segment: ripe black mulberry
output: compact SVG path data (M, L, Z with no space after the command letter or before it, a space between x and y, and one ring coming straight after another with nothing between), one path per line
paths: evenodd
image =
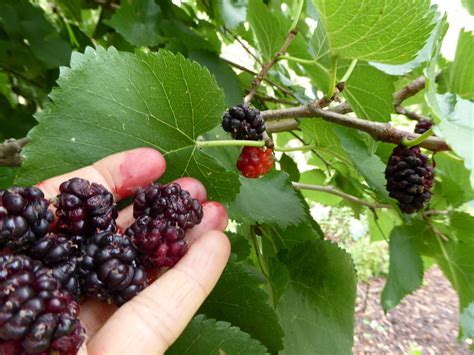
M50 229L50 224L54 218L54 214L49 209L49 203L45 198L41 190L35 187L24 188L20 187L12 187L6 190L0 190L0 250L6 247L16 251L25 249L35 241L47 234Z
M113 200L113 195L102 185L95 183L91 183L84 179L78 178L74 178L60 184L60 193L57 197L55 203L58 220L56 226L56 231L63 234L88 236L100 231L116 231L116 220L118 213Z
M111 300L119 306L128 301L146 287L146 273L139 263L136 251L129 239L126 236L107 231L98 233L93 236L86 241L83 247L83 257L80 270L84 290L86 294L96 296L101 299L107 300Z
M422 154L418 146L408 148L401 146L397 146L393 151L385 171L385 175L387 182L386 186L390 196L396 199L402 212L409 214L416 212L425 207L430 200L432 195L430 191L433 185L434 175L434 170L427 156Z
M222 126L225 131L230 133L234 139L241 140L262 140L265 129L265 123L260 111L254 108L250 108L246 105L240 104L229 109L224 115L222 122Z
M23 255L14 255L8 254L0 257L0 354L57 354L61 355L76 354L84 340L84 331L78 318L79 310L79 304L73 300L70 294L65 290L60 289L58 283L51 275L51 271L39 262Z

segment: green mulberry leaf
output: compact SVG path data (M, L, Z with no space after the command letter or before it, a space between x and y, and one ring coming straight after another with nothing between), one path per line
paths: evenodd
M23 151L26 159L17 176L17 184L34 184L47 178L73 170L92 163L110 154L134 148L146 146L160 150L166 158L167 171L163 179L167 181L183 176L192 176L204 182L211 199L233 199L239 187L237 175L226 171L217 161L195 146L196 138L219 124L224 110L224 95L207 69L189 61L180 55L175 55L163 50L158 53L138 54L122 53L113 48L106 50L100 47L95 50L88 48L84 54L74 53L70 68L62 68L58 83L60 87L51 93L52 104L37 115L39 123L28 135L31 141Z
M216 355L225 354L229 355L238 354L266 354L266 348L259 342L237 328L226 322L208 319L203 315L197 315L191 321L178 339L166 352L167 355L177 354L181 355L190 354L197 354Z

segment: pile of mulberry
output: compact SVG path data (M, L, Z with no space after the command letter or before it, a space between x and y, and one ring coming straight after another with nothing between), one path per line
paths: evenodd
M385 171L385 175L387 182L386 186L390 196L396 199L402 212L409 214L419 211L427 205L431 198L431 194L430 190L433 186L434 172L433 168L427 156L421 153L420 148L417 146L410 148L406 148L402 146L397 146L393 151Z
M49 208L50 203L39 189L34 187L27 188L15 187L0 192L0 354L46 354L69 355L76 354L84 341L85 333L79 321L79 302L89 295L121 306L146 288L150 276L157 274L152 269L149 276L143 267L173 267L188 250L184 238L186 231L200 223L203 217L202 204L177 184L160 185L152 184L137 191L133 202L135 222L124 234L117 231L116 220L118 213L111 193L101 185L79 178L73 178L59 185L60 194L53 199L58 219L54 222L54 214Z
M39 262L22 255L5 255L0 257L0 349L2 354L27 354L36 353L73 354L77 352L84 340L83 329L78 318L79 304L73 300L70 294L65 290L60 289L58 284L48 269Z
M53 213L49 210L49 203L44 197L42 191L35 187L26 188L18 187L11 187L10 189L4 190L0 190L0 250L6 247L16 251L25 249L35 241L47 234L50 228L50 224L54 217Z
M246 105L240 104L229 109L224 115L222 123L222 126L225 131L230 133L234 139L241 140L261 140L263 137L263 133L265 130L265 124L260 111L254 108L250 108Z

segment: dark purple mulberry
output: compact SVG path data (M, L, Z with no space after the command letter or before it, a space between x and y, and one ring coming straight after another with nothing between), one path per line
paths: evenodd
M176 183L165 185L151 184L144 188L139 189L135 196L133 205L135 218L146 215L175 223L183 229L186 230L201 222L203 215L202 207L200 203L197 199L193 199L188 192L184 190Z
M116 231L116 220L118 213L114 203L112 194L102 185L79 178L74 178L65 182L60 185L60 194L56 197L55 206L57 207L56 214L58 217L56 228L56 232L71 235L79 235L88 236L100 231Z
M128 301L146 287L146 273L139 263L136 251L129 239L126 236L109 232L100 232L88 239L83 247L83 257L80 269L84 290L88 295L93 295L106 300L112 300L119 306Z
M73 295L76 300L80 300L83 296L81 286L79 280L79 265L82 258L80 254L83 238L79 236L72 237L64 235L57 235L50 233L33 244L26 252L26 254L36 260L40 261L45 265L52 269L53 276L60 282L62 288L66 289Z
M155 218L145 215L137 220L126 232L135 246L139 251L143 265L150 267L172 267L178 262L185 253L187 249L187 244L184 239L185 231L179 226L171 222L161 218Z
M416 124L414 132L418 134L422 134L429 130L431 128L432 128L433 123L431 120L425 119L420 119Z
M24 249L36 240L47 234L50 228L50 224L54 218L54 214L49 209L49 203L45 198L41 190L35 187L26 188L18 187L12 187L6 190L0 190L0 250L6 247L16 251Z
M425 207L431 198L431 194L430 190L433 185L434 175L434 170L426 155L422 154L419 147L406 148L402 146L397 146L393 151L385 171L385 176L387 180L387 188L390 196L398 201L401 211L407 214L413 213Z
M254 108L250 108L246 105L240 104L229 109L223 116L222 126L225 131L230 133L234 139L241 140L262 140L265 129L265 123L260 111Z
M0 256L0 349L2 354L65 354L76 354L84 340L83 329L78 319L79 305L66 290L61 290L58 283L51 275L51 271L39 262L23 255L9 255Z

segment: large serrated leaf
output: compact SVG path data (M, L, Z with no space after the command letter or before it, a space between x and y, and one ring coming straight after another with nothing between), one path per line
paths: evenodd
M460 33L457 45L455 60L449 67L449 82L448 87L450 92L457 94L465 99L474 99L474 32L468 32L462 29Z
M179 355L194 354L219 355L224 353L228 355L247 354L251 355L262 354L266 354L266 348L259 342L246 333L226 322L210 319L206 319L205 315L197 315L191 321L178 339L165 353L169 355L175 354Z
M258 223L274 223L283 228L290 225L296 224L304 218L304 209L300 200L288 180L288 174L281 172L272 172L259 179L248 179L241 176L241 189L235 200L228 205L229 213L231 218L251 224Z
M208 70L182 57L163 50L158 53L140 54L122 53L112 48L106 50L98 46L97 50L88 48L84 54L75 53L71 62L71 68L62 68L58 83L60 87L51 93L52 104L36 116L40 123L28 134L31 141L23 151L26 159L17 176L17 184L33 184L52 176L64 173L92 163L105 156L132 148L147 146L161 150L167 162L167 172L163 179L167 181L185 175L193 176L205 184L212 199L232 199L238 190L239 182L235 173L227 172L214 159L196 147L195 141L198 136L218 125L224 110L223 94Z
M270 11L261 0L250 0L249 3L247 13L247 18L251 28L257 40L258 45L262 54L264 61L268 61L272 56L276 54L283 44L285 40L287 29L280 27L278 19Z
M333 129L336 135L339 139L343 148L352 161L357 170L363 175L369 185L376 191L377 191L382 201L388 201L388 194L385 187L386 182L384 175L385 165L378 156L370 152L368 147L358 134L352 130L342 127L334 127Z
M346 84L343 94L356 114L360 117L375 121L389 122L393 108L393 101L394 83L398 77L388 75L364 62L359 62L353 71Z
M416 246L416 238L422 235L422 231L414 226L404 226L396 226L392 231L390 237L390 260L389 275L381 296L381 302L385 311L392 309L408 294L413 292L421 286L423 278L423 264L421 256Z
M283 332L279 323L278 317L268 303L268 295L260 287L261 283L258 278L251 269L241 264L235 263L229 263L223 273L219 281L201 308L199 312L205 314L210 317L226 321L238 327L242 330L249 333L267 347L272 353L282 349L282 342Z
M312 0L318 10L322 22L328 34L330 47L333 55L345 58L350 58L374 61L390 64L400 64L412 60L423 47L429 36L431 31L434 26L435 10L430 8L430 0L345 0L341 1L325 0Z
M474 130L474 122L473 118L474 108L474 103L468 100L465 100L454 94L447 93L442 95L437 94L436 99L441 113L439 125L434 127L435 133L446 141L458 155L464 159L464 163L467 169L471 170L471 186L474 187L474 142L473 138Z
M474 199L474 190L470 183L470 171L465 168L463 161L449 153L441 153L443 152L435 154L434 159L436 163L436 175L442 178L441 183L436 183L438 188L440 189L440 196L442 196L446 199L448 203L454 207L458 207L464 203Z
M286 266L290 279L277 307L277 311L281 318L285 334L284 340L285 350L290 354L351 354L353 334L356 282L355 271L350 256L335 245L327 241L313 241L304 243L280 255L280 259Z
M159 20L163 15L159 6L152 0L136 0L132 1L121 1L121 6L114 14L110 20L105 22L112 27L128 41L135 46L151 46L156 45L162 41L159 28Z

